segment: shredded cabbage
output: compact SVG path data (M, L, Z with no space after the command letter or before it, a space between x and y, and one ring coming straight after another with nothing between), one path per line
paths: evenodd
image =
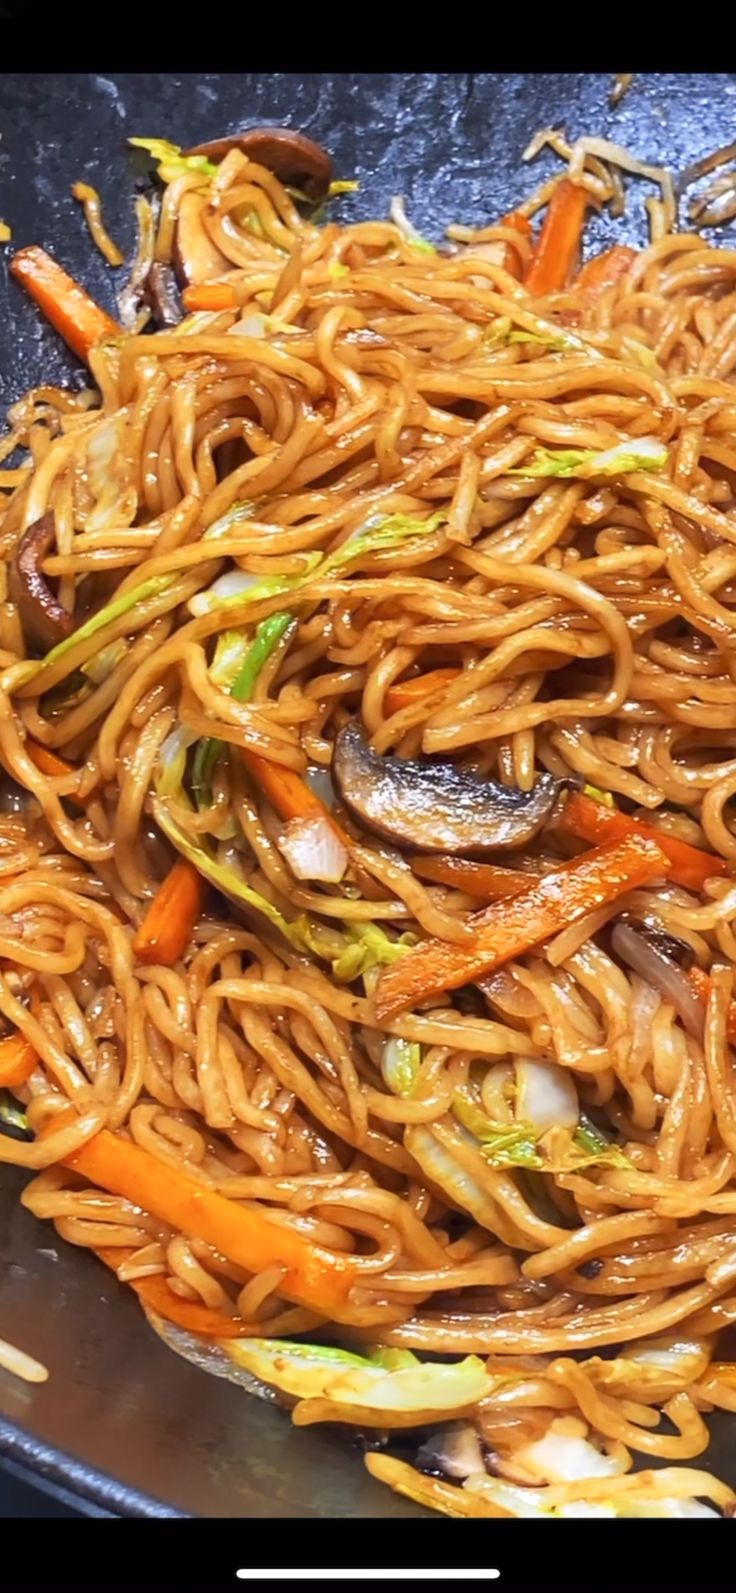
M219 860L206 850L199 840L188 834L173 817L164 802L155 797L152 805L156 822L175 848L213 885L227 895L255 910L268 919L294 948L303 952L305 943L298 923L287 920L276 907L246 882L234 867Z
M387 1088L393 1093L400 1096L410 1096L422 1059L421 1046L415 1042L410 1042L400 1037L393 1037L384 1044L381 1066L382 1075Z
M451 1411L473 1404L490 1393L494 1384L481 1359L473 1355L452 1364L422 1363L410 1353L379 1349L367 1358L337 1348L279 1340L254 1339L230 1340L224 1347L231 1358L261 1380L298 1399L325 1398L338 1403L388 1411Z
M538 344L554 351L579 350L583 349L589 352L586 344L575 334L553 326L547 330L536 332L520 327L514 327L510 315L493 320L483 338L484 343L494 346L503 346L517 344Z
M333 553L325 555L316 550L303 555L303 573L257 577L239 569L233 569L218 577L211 587L191 598L188 605L190 612L195 618L216 610L240 606L245 601L254 601L298 589L312 579L325 576L345 567L367 554L383 551L418 537L430 534L446 521L447 513L439 511L423 519L403 514L372 517ZM206 537L226 535L235 515L231 514L208 530ZM252 514L252 506L248 505L243 507Z
M268 658L294 621L290 613L278 612L259 624L253 641L242 632L227 631L220 634L209 673L215 684L222 686L239 702L247 702L250 698L259 674ZM211 781L217 761L223 748L223 743L215 738L204 738L197 746L192 769L192 786L198 809L212 804Z
M475 1103L469 1093L458 1088L453 1099L453 1113L460 1123L479 1143L481 1154L492 1166L501 1167L519 1166L542 1170L546 1165L538 1150L533 1128L529 1125L520 1123L506 1124L494 1124Z
M389 965L397 960L416 944L416 937L408 931L392 941L378 924L369 922L359 925L349 925L345 930L346 948L332 960L332 974L341 982L349 983L376 967Z
M584 794L593 800L611 809L615 809L616 805L612 794L590 784L586 784L583 788Z
M157 795L164 799L175 797L185 805L190 806L183 785L188 749L196 739L196 732L185 726L180 725L173 730L160 747L154 777L154 785Z
M226 514L212 524L203 534L202 541L213 540L227 536L235 525L254 516L258 505L258 500L241 500L234 503Z
M520 1167L547 1173L580 1170L588 1166L605 1164L622 1167L630 1166L627 1156L617 1147L603 1139L587 1119L583 1118L573 1133L562 1140L562 1149L558 1146L562 1134L557 1135L553 1155L545 1154L545 1135L537 1132L532 1124L523 1122L499 1123L489 1118L479 1105L471 1090L462 1086L454 1094L452 1108L453 1114L463 1127L475 1140L482 1156L494 1167Z
M198 593L188 602L189 611L196 618L218 610L241 606L245 602L256 602L262 599L288 592L302 586L316 571L320 563L320 554L314 553L305 555L305 569L303 574L256 577L238 569L232 570L221 576L206 591Z
M510 470L507 474L527 477L539 477L586 478L597 475L616 476L641 470L661 470L668 462L668 450L653 438L641 438L628 441L604 451L567 449L561 450L542 448L536 449L533 459L519 468Z
M447 512L439 511L423 519L400 513L389 516L372 517L336 550L325 557L317 572L320 576L341 568L368 553L379 552L399 545L414 538L431 534L447 521Z
M162 182L169 183L183 175L201 175L203 179L212 179L218 168L203 155L183 155L180 146L163 139L129 138L128 143L132 146L145 149L157 163L157 174Z
M87 620L70 635L54 646L46 656L33 665L33 674L54 664L66 655L81 642L86 641L140 604L162 592L171 583L171 576L163 575L151 578L116 598Z

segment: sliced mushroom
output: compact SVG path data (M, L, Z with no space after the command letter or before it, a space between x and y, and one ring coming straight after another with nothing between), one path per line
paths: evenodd
M143 295L152 312L154 320L158 326L163 328L176 326L184 318L184 313L174 271L170 266L155 260L151 265L145 280Z
M363 825L397 844L430 852L479 856L524 845L537 835L549 817L562 791L577 783L574 779L555 779L548 774L541 775L529 793L461 769L449 761L382 757L372 750L358 722L353 720L337 735L332 768L334 779L344 805Z
M444 1427L426 1438L417 1452L414 1464L416 1468L426 1474L462 1481L473 1475L485 1475L486 1471L480 1439L474 1428L466 1423Z
M40 566L55 544L55 526L53 513L49 512L29 526L21 538L8 569L8 583L10 596L17 606L21 624L27 645L45 651L54 646L71 633L74 624L73 617L64 607L48 585Z
M193 285L212 280L232 268L231 264L212 242L204 226L203 213L208 203L207 196L190 189L182 195L179 208L172 255L177 281L182 286Z
M310 198L319 201L325 198L333 177L333 164L330 156L321 146L303 134L292 129L265 126L250 129L199 145L186 151L186 155L201 155L218 164L232 149L238 149L249 159L273 172L279 179L298 188Z

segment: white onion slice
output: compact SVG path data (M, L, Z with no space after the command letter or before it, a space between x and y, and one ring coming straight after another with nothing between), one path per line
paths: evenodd
M235 323L229 330L229 335L236 335L245 336L256 339L265 339L267 334L269 318L262 312L253 312Z
M550 1429L542 1438L515 1451L514 1460L522 1465L537 1481L549 1483L572 1482L618 1474L623 1470L622 1460L604 1454L585 1438L556 1431L554 1422Z
M612 947L616 955L673 1005L688 1032L696 1039L702 1038L704 1018L702 1003L691 987L683 970L671 959L657 949L631 925L620 921L615 926L612 936Z
M248 591L261 577L235 567L218 577L206 591L197 594L189 600L189 611L195 618L207 613L224 599L234 598Z
M622 1359L647 1367L652 1367L677 1375L684 1385L697 1380L705 1371L709 1357L707 1342L696 1340L684 1340L673 1338L638 1342L635 1348L627 1348Z
M341 881L348 866L348 853L334 827L325 816L316 815L291 820L279 841L279 848L297 879L336 883Z
M403 196L394 196L391 201L390 210L390 216L391 220L409 242L414 243L425 244L427 241L408 218L405 209L405 202Z
M517 1091L516 1098L516 1115L518 1120L531 1125L540 1135L554 1128L576 1128L579 1120L579 1104L574 1080L568 1070L554 1062L540 1062L530 1059L520 1059L515 1062Z

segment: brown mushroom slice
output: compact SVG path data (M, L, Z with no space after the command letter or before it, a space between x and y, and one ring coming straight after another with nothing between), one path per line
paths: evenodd
M184 317L184 313L174 271L171 266L155 260L151 265L145 279L143 294L145 301L150 308L156 325L161 328L171 328L179 324Z
M264 126L250 129L199 145L186 151L186 155L202 155L214 163L220 163L233 148L241 151L247 158L271 171L283 182L298 188L311 199L319 201L326 197L334 172L332 159L322 147L302 133L286 128Z
M207 196L193 190L188 190L182 195L179 207L172 255L173 265L180 286L196 285L213 279L232 269L232 265L211 240L204 225L203 213L209 202Z
M549 818L562 791L578 782L542 774L529 793L459 768L449 760L384 758L373 751L359 723L354 720L341 730L336 739L332 768L336 788L346 808L362 825L400 846L476 858L521 846L534 839Z
M55 544L55 525L53 513L48 512L25 531L8 566L8 586L11 599L16 604L26 644L46 652L70 634L74 625L73 617L64 607L48 585L40 566Z

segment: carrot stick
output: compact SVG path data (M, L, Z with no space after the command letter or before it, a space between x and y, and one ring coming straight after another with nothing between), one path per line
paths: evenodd
M40 772L52 778L59 778L78 773L78 769L72 764L52 750L28 737L25 742L25 750ZM75 794L67 796L63 799L83 809L95 793L91 790L83 800Z
M326 818L348 849L354 844L330 811L296 772L246 749L241 749L243 759L257 783L281 818L287 821L297 818L318 816Z
M78 772L72 764L52 750L35 741L31 738L26 738L25 749L32 761L41 772L53 778L65 777L74 773Z
M636 834L610 846L599 848L552 872L515 897L503 899L471 918L468 925L475 931L473 942L460 945L429 938L381 973L375 992L376 1015L382 1020L437 995L483 977L508 960L521 955L595 909L665 874L668 860L654 843Z
M655 841L668 860L667 874L671 881L698 892L707 879L726 871L726 863L722 858L696 848L672 836L648 822L632 818L615 809L610 809L581 793L570 794L560 818L560 826L568 833L595 845L637 834Z
M12 1088L24 1084L33 1072L39 1060L37 1053L26 1038L21 1033L16 1032L0 1040L0 1087Z
M232 285L225 283L201 283L185 288L182 295L182 302L187 311L193 312L202 311L220 311L238 307L239 302Z
M189 944L194 926L202 907L205 891L204 883L197 869L187 859L179 859L173 866L158 890L133 940L134 958L140 964L170 966L180 958Z
M404 708L413 706L438 689L453 682L461 672L458 668L437 669L422 675L415 676L398 682L389 687L385 696L385 705L388 713L393 714Z
M637 255L637 250L625 245L616 245L600 253L585 263L578 272L572 286L592 297L597 296L625 276Z
M70 347L82 359L86 359L93 346L104 338L121 336L121 328L42 248L33 246L18 250L10 264L10 272L26 290Z
M542 296L563 288L573 273L578 256L583 225L589 197L585 189L564 178L553 191L531 265L524 284L532 296Z
M279 1264L287 1270L278 1290L291 1300L338 1320L357 1270L348 1256L329 1252L309 1242L302 1234L269 1220L259 1209L244 1206L191 1179L184 1171L158 1160L137 1145L103 1129L77 1151L65 1159L65 1163L100 1188L132 1202L176 1230L211 1244L215 1250L251 1274Z
M411 858L412 868L415 874L432 882L449 886L476 897L493 900L518 894L534 883L534 874L488 864L478 863L451 856L420 856Z
M696 965L689 969L687 976L688 981L696 994L702 1001L705 1006L710 994L711 982L707 973ZM731 1043L736 1044L736 1001L730 1001L727 1023L727 1030L728 1038Z
M252 1336L253 1324L245 1322L240 1316L231 1317L221 1311L198 1302L186 1300L174 1294L163 1275L151 1275L125 1281L136 1293L145 1307L190 1333L215 1339ZM135 1253L132 1249L113 1247L96 1248L96 1255L114 1271Z
M499 224L507 227L512 228L527 238L531 238L533 229L529 219L519 211L514 211L504 216ZM522 255L510 243L506 243L504 265L509 274L520 280L523 268Z

